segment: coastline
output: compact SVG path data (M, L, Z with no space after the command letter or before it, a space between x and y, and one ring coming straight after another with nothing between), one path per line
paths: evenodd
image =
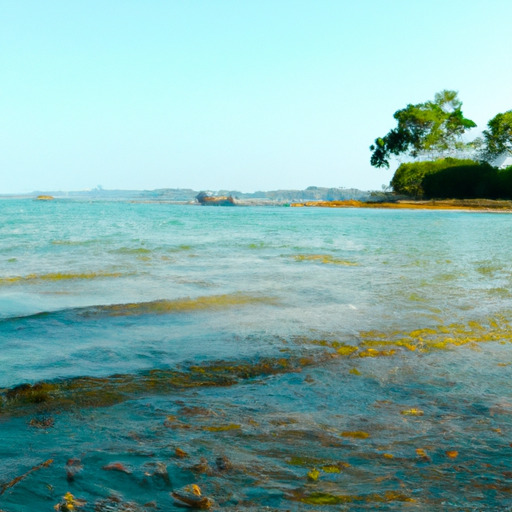
M468 199L445 199L441 200L399 200L392 202L366 202L354 200L336 201L313 201L290 203L290 207L315 207L338 208L371 208L396 209L446 210L479 211L490 211L497 212L512 213L512 201L508 200Z

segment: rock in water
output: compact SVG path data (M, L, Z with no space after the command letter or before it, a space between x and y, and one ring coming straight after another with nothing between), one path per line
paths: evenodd
M83 467L82 463L81 465L81 460L77 458L72 458L67 461L65 469L66 469L66 473L67 479L69 482L73 481L76 475L82 471Z
M211 508L213 504L213 500L207 497L202 495L201 490L197 484L191 484L176 490L171 493L174 499L178 501L179 503L187 505L192 508L206 510Z

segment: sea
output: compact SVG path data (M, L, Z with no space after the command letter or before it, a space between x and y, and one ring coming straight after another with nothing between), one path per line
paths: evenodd
M121 512L186 510L187 504L225 511L489 511L512 511L512 216L507 213L347 208L224 207L116 201L4 199L0 201L0 511L9 512L69 510Z

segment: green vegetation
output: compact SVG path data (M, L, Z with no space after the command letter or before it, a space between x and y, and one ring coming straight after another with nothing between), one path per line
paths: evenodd
M391 181L391 186L396 193L421 198L426 195L423 186L424 181L426 176L431 175L452 167L467 167L478 166L478 162L468 159L445 158L433 161L412 162L401 164L395 173Z
M77 407L107 407L148 393L157 394L166 394L179 390L203 387L229 387L246 380L273 375L297 372L304 368L332 359L332 355L327 351L319 351L309 356L268 357L252 361L217 361L174 369L156 369L134 374L118 374L108 377L81 377L40 382L33 384L22 384L10 389L0 388L0 412L3 416L10 415L25 414L31 411L42 415ZM209 430L214 432L236 430L240 427L234 423L225 425L215 425Z
M460 149L465 146L461 141L462 134L467 130L476 126L473 121L464 117L461 109L462 103L457 96L457 91L443 90L435 95L434 101L429 101L415 105L409 104L406 108L396 111L393 117L397 122L397 127L391 130L383 137L378 137L370 148L373 153L371 157L371 164L376 167L389 167L389 158L393 155L405 154L414 157L424 154L434 154L441 155L454 149Z
M512 173L499 170L486 163L481 163L474 165L466 165L450 167L433 174L427 175L423 181L423 186L426 197L433 198L444 198L467 199L485 198L492 199L505 199L512 198ZM506 184L508 180L508 186L501 186Z
M392 178L391 185L396 193L418 198L437 199L451 198L456 199L474 199L478 198L497 199L512 199L512 167L501 169L496 168L485 162L480 162L472 160L461 160L449 158L434 161L414 162L401 164Z
M443 199L447 198L460 199L512 199L512 166L504 169L495 168L491 165L499 157L512 155L512 110L498 114L488 122L488 129L483 131L483 137L468 143L462 142L462 136L467 130L476 126L474 122L464 117L461 110L462 104L455 91L443 90L435 95L435 100L409 106L397 112L393 115L398 124L383 137L377 138L370 148L372 152L371 164L376 167L389 167L389 160L392 155L398 156L403 154L414 159L427 156L429 160L401 163L390 182L395 193L420 198ZM472 159L458 159L444 156L460 152L471 155Z

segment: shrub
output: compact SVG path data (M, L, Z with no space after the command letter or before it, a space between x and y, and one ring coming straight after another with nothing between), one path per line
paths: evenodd
M395 173L391 181L391 185L395 193L421 198L426 195L424 188L424 181L426 177L453 167L471 167L481 165L477 162L470 159L466 159L444 158L433 161L428 161L405 163L401 164Z
M445 198L466 199L486 198L490 199L505 198L499 182L504 180L499 174L497 169L486 163L472 165L462 165L446 168L425 176L422 182L424 196L428 198L437 198L441 199Z

